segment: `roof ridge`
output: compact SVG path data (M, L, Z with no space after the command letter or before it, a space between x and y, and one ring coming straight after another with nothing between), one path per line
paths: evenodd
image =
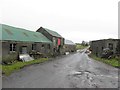
M50 29L45 28L41 27L44 29L47 31L49 32L47 33L54 35L52 36L62 37L59 33ZM56 35L55 36L55 34L56 34Z
M49 30L53 32L54 32L58 33L56 31L46 28L43 28Z

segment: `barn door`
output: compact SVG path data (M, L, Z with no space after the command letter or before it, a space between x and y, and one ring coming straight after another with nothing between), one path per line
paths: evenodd
M22 54L27 54L27 46L23 46L22 49Z

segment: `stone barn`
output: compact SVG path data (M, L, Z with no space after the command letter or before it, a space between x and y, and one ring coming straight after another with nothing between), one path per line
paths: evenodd
M50 30L46 28L41 27L36 31L42 33L43 35L47 37L51 42L52 40L52 47L51 45L52 48L51 49L53 54L63 54L63 51L64 39L61 35L56 32L52 30Z
M70 40L65 39L65 43L64 48L65 52L75 52L76 50L76 44Z
M117 45L119 40L120 42L120 39L103 39L101 40L91 41L90 44L90 49L92 50L92 54L97 55L95 56L101 57L101 55L103 51L103 49L108 48L113 51L114 54L118 53L117 52Z
M2 45L2 55L3 57L12 53L15 52L19 54L29 54L33 52L33 51L35 52L44 53L46 54L51 52L50 49L52 47L50 47L52 43L48 38L41 33L37 32L30 31L25 29L19 28L14 27L2 24L0 25L2 28L2 38L0 38L0 41Z

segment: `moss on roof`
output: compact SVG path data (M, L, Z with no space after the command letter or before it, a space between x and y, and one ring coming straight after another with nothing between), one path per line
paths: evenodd
M0 33L2 33L2 39L0 36L0 40L6 40L9 41L7 40L12 41L18 41L33 42L40 42L49 43L53 43L42 34L38 32L35 32L20 28L18 28L6 25L2 24L0 24L0 27L3 27L1 28L0 29L0 31L3 31L1 32Z

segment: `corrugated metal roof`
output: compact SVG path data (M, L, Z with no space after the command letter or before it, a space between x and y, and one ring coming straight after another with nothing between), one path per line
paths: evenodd
M46 28L44 28L47 32L53 36L59 37L63 38L61 35L54 31Z
M14 27L2 24L0 24L0 26L2 26L1 30L2 32L2 38L0 38L0 40L5 40L18 41L33 42L40 42L49 43L53 43L42 34L37 32L30 31L25 29L19 28Z
M65 44L70 45L77 45L70 40L66 40L65 38Z

